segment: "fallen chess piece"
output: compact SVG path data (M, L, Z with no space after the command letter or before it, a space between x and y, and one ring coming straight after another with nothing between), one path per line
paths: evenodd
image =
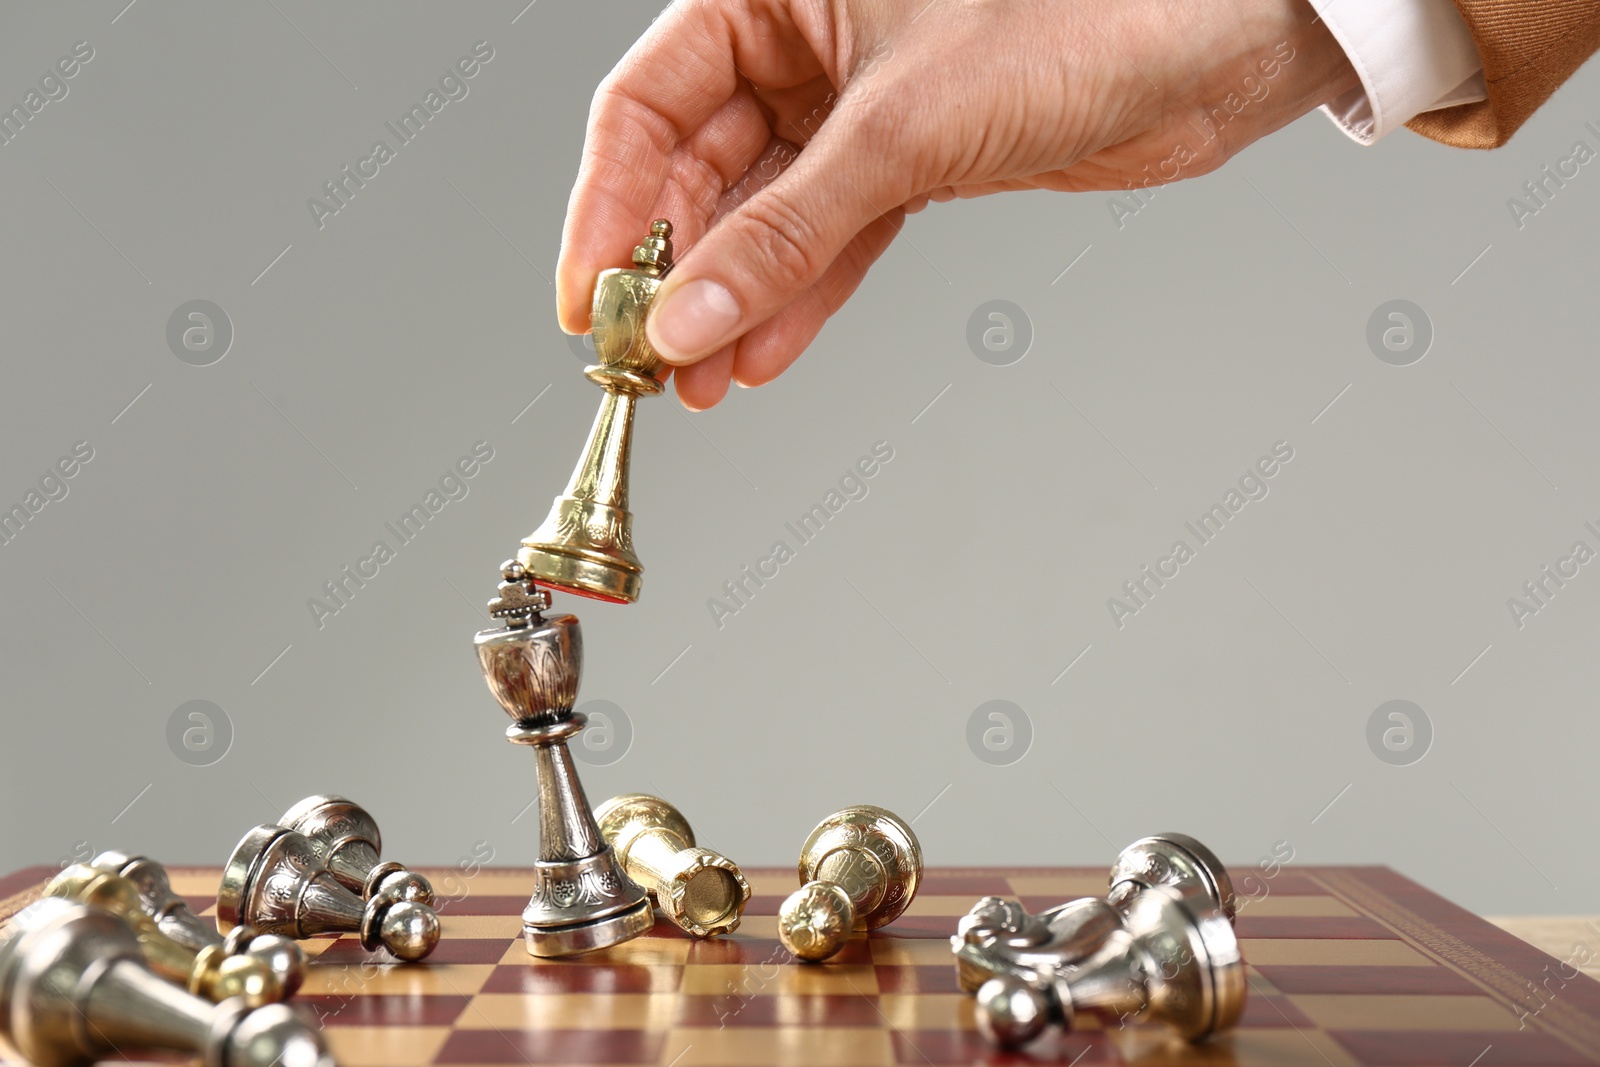
M327 868L340 883L364 899L370 899L382 889L403 899L431 906L435 904L435 893L429 881L398 863L381 861L381 835L375 819L359 804L337 795L313 795L294 805L278 820L278 825L298 832L310 839Z
M163 1050L197 1055L206 1067L334 1067L318 1031L286 1004L274 1004L252 1010L238 997L216 1005L173 986L147 969L137 936L122 920L107 912L61 898L45 898L15 915L0 944L0 1032L31 1062L39 1067L81 1067L113 1055L146 1050Z
M141 908L170 939L197 953L210 949L219 950L224 957L245 957L260 960L273 972L285 998L299 990L305 976L306 960L303 951L292 939L259 932L247 924L237 926L224 937L215 927L195 914L184 899L173 891L165 868L154 859L107 850L92 858L89 866L115 873L129 880L138 890Z
M520 562L505 561L498 595L489 604L491 616L504 620L503 628L478 632L474 643L488 687L513 722L506 729L507 740L533 748L540 818L540 842L533 893L521 916L527 952L537 957L559 957L611 947L647 932L655 925L648 895L626 874L614 851L601 834L572 761L567 742L585 727L586 717L573 710L582 666L582 638L578 618L570 614L543 616L551 601Z
M1161 886L1175 888L1182 896L1199 899L1221 910L1232 924L1237 910L1235 894L1227 869L1212 851L1193 837L1176 833L1164 833L1140 839L1122 850L1111 870L1108 903L1120 907L1131 896L1145 889Z
M739 924L752 892L736 863L715 851L696 846L695 836L685 817L669 802L643 793L613 797L594 810L601 835L615 851L626 873L643 887L666 918L696 938L731 933Z
M226 931L242 923L258 930L299 940L325 933L359 932L361 946L370 951L382 944L394 957L407 962L423 959L436 947L440 934L439 920L430 907L401 896L407 883L403 878L380 881L374 896L364 901L342 885L322 862L313 843L301 833L273 825L261 825L246 833L225 865L217 900L218 930Z
M207 946L196 952L167 936L141 906L139 891L131 881L115 873L82 864L73 864L61 870L43 889L44 896L69 900L109 912L124 922L134 933L148 967L160 977L185 987L189 992L216 1002L239 996L252 1008L282 1000L286 995L281 981L267 962L247 956L226 956L220 944Z
M997 897L983 897L959 923L952 941L961 988L974 993L988 975L969 964L970 946L981 946L991 939L1001 939L1010 950L1022 954L1041 946L1056 960L1087 957L1121 921L1137 894L1162 885L1221 912L1232 924L1236 908L1233 888L1226 868L1210 849L1188 835L1169 833L1143 838L1123 849L1111 869L1108 897L1074 900L1030 916L1018 903Z
M1071 1031L1081 1016L1093 1016L1105 1023L1160 1023L1185 1040L1197 1041L1238 1024L1246 998L1244 967L1232 925L1222 910L1167 886L1156 886L1132 896L1119 922L1088 955L1078 956L1082 943L1069 938L1058 957L1049 945L1031 944L1020 950L997 938L968 946L967 965L989 975L977 990L976 1019L980 1032L1004 1048L1018 1048L1036 1038L1052 1023Z
M798 869L802 887L783 901L778 912L778 937L783 946L801 960L814 962L827 959L842 949L855 928L876 929L898 919L915 895L923 870L921 847L908 824L884 808L864 805L847 808L827 817L812 831L801 852Z

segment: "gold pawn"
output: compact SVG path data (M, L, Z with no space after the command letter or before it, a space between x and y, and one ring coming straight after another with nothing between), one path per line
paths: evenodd
M196 952L178 943L160 930L154 919L142 910L138 889L131 880L115 873L75 863L65 868L46 885L43 895L62 898L105 911L117 917L134 932L144 958L152 971L167 981L185 986L190 992L213 1002L241 996L251 1009L282 1000L286 994L281 982L265 962L248 956L226 956L221 945L208 946Z
M596 808L595 817L605 841L613 847L627 874L643 887L668 920L695 937L709 937L730 933L738 927L752 892L736 863L717 852L696 846L694 834L685 817L667 801L643 793L614 797Z
M915 895L923 870L921 847L908 823L884 808L861 804L829 815L814 829L802 849L798 869L802 886L779 906L778 940L799 959L812 962L824 960L841 951L854 929L873 930L898 919Z

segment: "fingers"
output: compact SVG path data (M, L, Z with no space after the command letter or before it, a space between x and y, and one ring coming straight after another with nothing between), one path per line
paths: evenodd
M677 394L684 406L692 411L701 411L713 406L722 400L729 387L734 359L734 345L728 345L716 353L692 365L680 369L676 372Z
M826 322L856 290L871 265L885 252L903 223L905 212L897 209L869 224L830 265L821 278L802 295L740 339L732 368L733 381L749 388L767 383L785 371L811 343ZM680 369L680 375L700 366L708 360Z
M893 153L893 132L903 132L902 118L881 101L855 108L845 99L783 174L737 207L681 257L654 300L646 329L653 345L667 361L681 366L698 361L760 324L813 285L854 238L885 211L904 203L913 196L915 177Z
M750 163L770 138L766 116L739 73L749 58L740 51L728 20L740 17L733 5L679 1L640 39L597 91L591 110L582 164L570 198L557 273L558 314L562 328L575 333L588 329L588 312L595 278L601 270L624 265L653 218L669 214L691 242L699 219L710 216L708 206ZM801 85L815 77L815 71L794 66L798 61L785 57L773 73ZM785 40L772 40L766 47L787 56L797 51Z

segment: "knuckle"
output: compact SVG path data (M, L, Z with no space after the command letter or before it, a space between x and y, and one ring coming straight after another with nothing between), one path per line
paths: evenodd
M778 290L790 292L808 285L818 274L820 257L815 232L803 213L784 197L770 191L748 202L738 217L739 235L756 256L750 266L760 281Z

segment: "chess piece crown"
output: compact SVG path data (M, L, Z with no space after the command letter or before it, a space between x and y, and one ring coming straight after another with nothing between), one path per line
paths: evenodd
M380 944L401 961L418 961L432 952L441 935L438 917L428 906L403 897L408 882L397 874L381 881L370 899L364 900L342 885L327 868L312 841L300 833L274 825L258 825L241 839L225 866L217 898L217 925L223 932L246 923L263 932L299 939L325 933L358 932L363 949L375 950Z
M273 1004L253 1010L237 996L215 1005L168 983L147 968L135 931L110 912L53 896L36 902L15 916L0 939L0 1032L32 1063L40 1067L83 1067L119 1052L152 1049L198 1054L203 1067L335 1067L317 1030L287 1004Z
M780 943L800 960L815 962L829 958L841 950L855 928L877 929L902 915L917 891L923 868L921 847L909 824L884 808L861 804L829 815L812 831L802 849L797 872L803 885L779 906L778 929Z
M632 603L641 593L643 567L634 551L628 490L634 416L638 397L660 394L665 364L646 337L645 324L650 304L672 263L671 222L660 218L652 223L649 236L633 250L633 268L614 268L600 273L593 297L591 324L598 363L587 367L584 374L604 390L602 401L579 461L563 494L557 497L544 522L523 540L517 559L538 584L610 602Z
M226 956L247 956L261 961L273 972L285 998L298 990L305 976L306 960L303 952L293 940L276 935L260 933L247 924L236 926L225 937L216 927L197 916L184 899L173 891L165 868L154 859L108 850L94 857L89 866L123 876L137 888L141 908L168 937L197 954L213 947Z
M609 947L647 932L654 924L647 893L626 874L614 850L602 836L572 760L568 742L584 728L587 718L574 710L582 662L582 638L578 618L570 614L545 616L550 594L534 586L534 577L516 558L503 563L498 594L489 604L490 615L503 620L502 628L478 632L474 643L487 686L512 721L505 731L510 742L529 746L534 752L538 794L540 844L533 892L522 914L525 943L530 954L540 957L558 957Z
M730 933L738 927L752 892L736 863L721 854L697 845L692 828L678 809L660 798L643 794L630 794L611 798L596 809L595 816L603 837L615 850L627 874L641 885L669 920L695 937L707 937Z

